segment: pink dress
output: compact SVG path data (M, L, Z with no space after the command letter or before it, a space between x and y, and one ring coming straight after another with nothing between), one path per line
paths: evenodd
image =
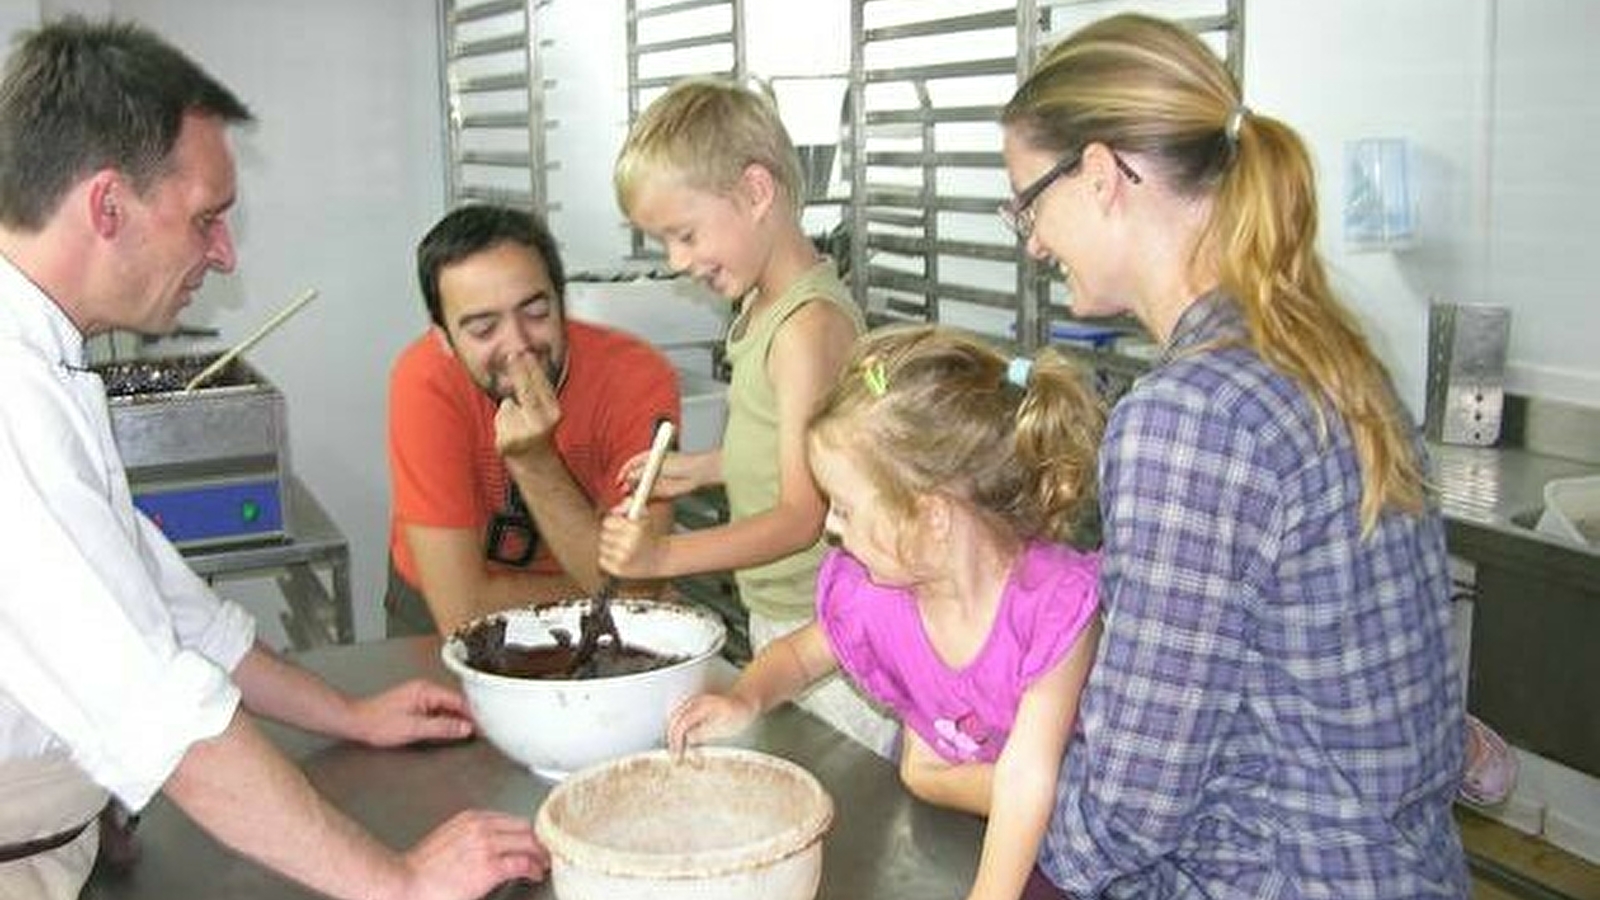
M926 634L915 598L906 590L875 585L859 562L839 549L826 556L818 575L818 620L845 674L866 693L891 710L945 760L956 763L996 761L1005 744L1024 691L1063 659L1095 615L1099 557L1061 545L1039 542L1027 545L1008 579L992 628L980 650L966 666L955 669L943 663Z

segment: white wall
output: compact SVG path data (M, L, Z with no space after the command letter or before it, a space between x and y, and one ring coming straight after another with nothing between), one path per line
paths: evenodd
M1368 324L1406 399L1420 412L1424 393L1427 307L1430 299L1507 305L1514 312L1507 378L1513 391L1600 406L1599 306L1592 300L1585 257L1600 239L1600 177L1592 163L1600 132L1592 88L1600 67L1587 47L1600 29L1600 5L1573 0L1407 0L1349 0L1319 4L1251 0L1247 16L1245 94L1251 107L1285 119L1306 137L1316 158L1322 192L1322 247L1348 297ZM1355 253L1346 247L1341 228L1345 142L1364 137L1402 137L1413 143L1420 222L1416 247L1399 252Z
M1600 82L1600 60L1593 48L1600 31L1600 4L1583 0L1502 0L1495 9L1493 124L1489 148L1493 179L1488 201L1492 227L1488 248L1491 269L1486 296L1513 307L1511 374L1514 384L1528 393L1563 397L1600 408L1600 305L1592 265L1600 246L1600 105L1594 93Z
M1472 199L1482 194L1483 78L1482 1L1420 0L1397 4L1374 0L1305 4L1267 1L1250 4L1245 36L1245 98L1253 110L1285 120L1308 141L1318 170L1321 219L1321 247L1346 298L1357 308L1407 400L1420 417L1425 393L1427 312L1430 296L1456 301L1484 301L1483 223L1481 206ZM1340 202L1345 189L1344 144L1363 137L1398 137L1410 140L1415 158L1420 222L1416 247L1402 252L1351 253L1344 243Z
M631 251L631 233L615 203L611 180L612 164L625 136L628 118L624 22L620 2L569 1L552 3L541 12L540 26L552 43L542 61L545 78L555 84L545 93L547 116L557 124L547 134L547 155L556 167L547 173L551 229L559 240L568 274L584 271L613 272Z
M320 289L320 297L247 356L286 394L293 465L351 542L357 635L368 639L382 634L380 601L386 572L388 492L385 440L387 371L398 350L427 324L414 282L412 254L417 239L442 212L444 190L434 0L275 0L269 4L250 0L114 0L113 13L148 24L190 53L250 105L258 123L235 134L241 200L233 217L241 264L233 277L212 277L184 320L219 327L228 343L240 339L307 286Z

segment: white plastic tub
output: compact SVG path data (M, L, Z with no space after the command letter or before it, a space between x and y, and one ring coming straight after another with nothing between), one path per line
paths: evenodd
M552 791L538 811L535 830L552 855L552 886L559 900L620 900L625 897L658 900L813 900L820 884L823 838L834 816L831 798L810 773L785 759L737 748L708 747L691 750L676 761L664 751L641 753L578 772Z
M1537 526L1539 531L1592 547L1600 547L1600 475L1572 478L1554 479L1546 483L1544 490L1545 507Z

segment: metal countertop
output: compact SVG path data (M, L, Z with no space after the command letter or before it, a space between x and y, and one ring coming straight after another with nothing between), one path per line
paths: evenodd
M965 897L976 869L982 838L982 820L918 802L901 787L895 767L798 708L786 705L759 720L738 744L789 758L812 772L832 795L837 815L826 842L820 899L929 900ZM316 737L268 724L267 734L301 766L320 791L392 847L407 847L454 812L467 807L492 808L531 817L553 785L509 761L482 739L449 746L382 751ZM92 879L81 896L86 900L152 900L199 895L222 900L318 897L226 850L203 834L169 803L159 797L145 812L137 834L144 854L125 880ZM453 684L439 660L437 638L414 638L318 649L295 657L297 662L346 690L368 692L418 675ZM548 883L506 885L489 896L499 900L555 897Z
M1483 564L1535 570L1566 585L1590 591L1600 580L1600 550L1540 532L1533 527L1544 504L1543 487L1550 479L1600 475L1599 465L1511 448L1483 448L1430 443L1428 450L1435 467L1451 554Z
M1446 514L1454 518L1493 527L1526 529L1513 522L1513 518L1528 514L1544 506L1543 487L1551 479L1600 475L1600 466L1512 448L1470 447L1430 443L1428 449L1436 467Z

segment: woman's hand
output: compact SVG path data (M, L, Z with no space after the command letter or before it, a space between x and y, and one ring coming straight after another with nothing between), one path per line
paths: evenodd
M746 728L760 712L753 703L736 695L700 694L689 698L674 711L668 722L667 743L670 753L680 755L687 746L737 734Z

